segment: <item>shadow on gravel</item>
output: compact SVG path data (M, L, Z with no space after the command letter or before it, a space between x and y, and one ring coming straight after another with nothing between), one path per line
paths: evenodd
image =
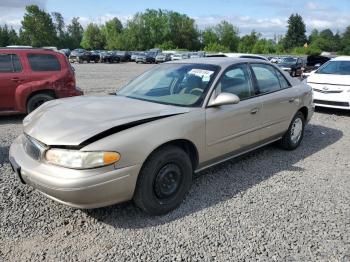
M218 204L222 202L236 197L240 197L244 194L246 190L283 171L295 171L302 175L303 169L295 165L300 161L313 155L340 140L343 135L342 131L318 125L308 125L305 131L304 139L300 147L293 151L283 151L273 144L260 149L233 160L228 161L203 171L194 181L192 188L182 205L171 213L164 216L156 217L152 217L145 214L134 206L131 202L98 209L86 210L84 212L102 222L117 228L142 228L160 225L180 219L186 216Z
M316 107L315 110L315 112L322 114L328 115L332 115L341 116L350 117L350 110L335 109L322 107Z
M22 124L23 120L25 116L26 115L14 115L10 116L0 116L0 125L7 124Z
M2 166L4 164L9 162L9 156L8 158L9 152L9 146L0 146L0 166Z

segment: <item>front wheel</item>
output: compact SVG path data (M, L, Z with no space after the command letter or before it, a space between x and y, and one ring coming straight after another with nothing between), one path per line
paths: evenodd
M186 194L189 190L192 183L192 175L193 171L191 162L188 154L178 147L169 145L156 150L148 159L141 170L139 175L133 200L137 206L150 215L161 215L169 212L179 206L183 200Z
M302 140L304 135L305 123L305 119L303 114L299 111L294 117L289 127L289 128L280 141L281 147L287 150L293 150L297 148L300 144Z

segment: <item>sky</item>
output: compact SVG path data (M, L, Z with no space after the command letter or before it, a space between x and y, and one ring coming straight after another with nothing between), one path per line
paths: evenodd
M280 35L285 34L287 26L288 17L293 13L299 13L303 18L307 26L307 32L310 33L312 29L316 29L321 30L326 28L330 28L335 32L342 32L346 27L350 25L350 0L317 0L312 1L304 0L292 0L290 1L280 0L187 0L102 0L98 1L90 0L0 0L0 24L7 24L18 30L21 24L25 6L29 4L36 4L47 12L60 12L68 24L72 17L78 16L82 25L85 26L90 22L101 24L114 17L118 17L124 24L137 12L141 12L148 8L157 9L164 9L176 11L186 14L196 20L196 23L200 29L217 24L222 20L226 20L238 27L240 35L248 34L253 30L262 33L263 37L271 38L275 35Z

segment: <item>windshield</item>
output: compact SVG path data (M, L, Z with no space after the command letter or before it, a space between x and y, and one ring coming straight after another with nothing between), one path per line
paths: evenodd
M197 107L201 105L209 88L219 69L219 66L200 64L163 64L154 68L138 77L121 89L117 94L121 96L159 103L181 106Z
M345 75L350 75L350 61L329 61L329 62L325 64L321 67L318 69L316 73L321 74L326 74Z
M297 59L295 58L283 58L281 61L281 63L289 64L293 64L296 63Z

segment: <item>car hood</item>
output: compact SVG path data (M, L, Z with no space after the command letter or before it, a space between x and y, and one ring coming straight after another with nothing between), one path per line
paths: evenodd
M23 122L24 128L24 132L30 136L47 145L78 146L90 138L99 134L107 130L131 123L137 123L144 120L152 120L168 116L189 112L188 108L160 104L117 96L91 97L88 96L84 97L78 97L54 100L46 103L26 117Z
M328 84L335 85L349 85L350 81L350 76L348 75L337 75L327 74L323 74L311 73L307 80L308 83Z

